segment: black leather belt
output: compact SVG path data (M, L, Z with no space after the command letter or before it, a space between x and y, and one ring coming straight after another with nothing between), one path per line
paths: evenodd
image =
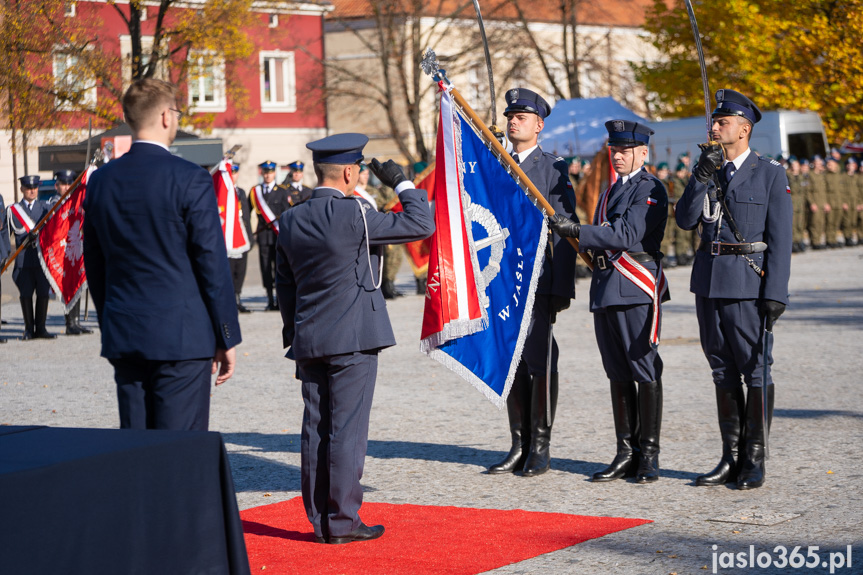
M662 252L627 252L629 256L639 263L646 263L661 260L664 255ZM602 270L606 270L613 265L606 257L604 252L602 253L594 253L593 259L595 268Z
M743 255L763 252L768 248L765 242L741 243L709 242L702 240L697 250L710 253L712 255Z

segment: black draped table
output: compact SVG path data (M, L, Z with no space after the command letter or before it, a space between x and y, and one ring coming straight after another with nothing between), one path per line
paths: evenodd
M249 567L230 469L224 444L219 433L0 426L0 573L35 575L79 574L86 575L193 575L249 574Z

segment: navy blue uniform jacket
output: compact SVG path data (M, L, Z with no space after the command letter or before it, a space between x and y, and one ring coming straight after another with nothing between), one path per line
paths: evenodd
M340 191L330 188L316 188L309 200L287 211L281 216L277 252L276 286L283 323L283 342L294 359L301 360L382 348L394 345L395 341L382 292L374 287L377 282L382 246L420 240L430 236L434 230L434 219L424 190L405 190L399 196L404 211L400 213L379 213L365 200L344 196ZM365 211L371 255L371 271L361 208Z
M625 250L629 252L659 252L668 217L667 192L661 181L643 169L619 187L609 199L606 211L609 226L599 226L599 215L600 206L598 203L592 226L581 226L579 237L580 248L601 252L605 250ZM652 303L652 298L610 265L604 271L595 266L592 276L590 298L592 310L615 306ZM641 264L656 277L658 266L656 261Z
M7 212L1 195L0 198L0 261L7 259L12 254L11 245L8 226L7 228Z
M98 315L102 336L102 355L107 358L137 358L166 361L211 358L217 348L229 349L241 342L237 310L212 179L205 170L153 144L135 142L128 153L96 170L88 183L85 202L84 255L88 283Z
M769 299L787 304L790 272L792 239L792 202L785 170L776 162L751 153L730 180L726 196L726 202L746 242L765 242L768 248L765 252L749 255L766 273L762 279L749 266L742 256L732 255L714 256L707 252L697 251L691 276L691 291L697 295L710 298L747 299ZM682 229L694 229L701 220L704 199L709 187L692 177L677 204L675 218ZM718 238L721 242L738 243L724 217ZM702 222L701 239L711 243L715 238L716 224Z
M575 196L568 174L566 163L560 158L544 152L538 146L521 164L521 168L557 213L565 214L570 218L575 218ZM545 257L536 292L542 295L553 295L571 298L575 298L575 271L577 254L568 240L553 233L554 248L553 261Z
M15 270L23 268L41 268L41 264L38 255L38 242L33 242L16 257L13 268ZM49 204L43 200L37 199L33 202L32 208L28 210L26 206L26 201L22 199L18 203L30 217L34 225L39 223L42 219L50 210ZM24 242L28 234L26 233L15 234L16 244L16 250Z

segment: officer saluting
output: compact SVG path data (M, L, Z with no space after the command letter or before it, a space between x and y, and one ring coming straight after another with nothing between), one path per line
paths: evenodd
M571 299L575 297L575 252L567 240L554 236L548 241L554 252L547 250L537 288L532 315L519 366L507 402L507 410L512 439L511 449L503 461L489 467L488 473L493 474L522 471L523 476L535 476L543 473L550 468L550 437L558 393L558 346L552 337L549 351L549 333L555 314L569 307ZM507 135L513 146L513 157L555 211L575 217L575 198L566 163L562 158L543 152L537 144L538 137L551 110L547 102L532 90L516 88L506 92ZM550 373L546 373L550 353ZM547 416L550 403L551 421Z
M49 333L46 328L47 310L49 302L50 285L44 273L39 260L35 233L30 244L15 260L13 272L13 279L19 290L25 328L22 339L27 340L36 338L53 339L56 335ZM9 208L10 215L9 221L16 238L16 248L22 244L35 226L50 211L50 206L44 201L38 199L38 188L41 181L38 175L28 175L20 178L23 199ZM33 303L33 294L35 290L36 296L35 310Z
M275 183L275 162L265 161L259 165L263 181L252 189L250 200L252 205L258 216L258 223L256 233L262 282L267 294L267 310L278 310L278 305L274 297L275 272L276 260L276 243L278 231L278 220L281 214L290 207L288 188Z
M297 160L288 165L290 172L282 184L288 188L289 196L289 202L291 206L297 205L309 199L314 189L308 187L303 184L304 170L304 162Z
M605 123L609 134L608 145L614 168L620 178L599 198L592 225L580 225L558 214L550 217L549 225L563 236L579 238L580 246L593 251L594 266L590 294L595 330L604 368L610 381L617 454L608 468L593 474L592 481L603 482L635 475L638 484L658 481L662 400L662 361L658 354L661 302L669 299L661 264L663 255L660 251L668 216L667 193L663 183L644 169L651 129L632 121L613 120Z
M304 406L301 446L301 486L304 506L318 542L336 544L375 539L383 534L384 526L366 526L358 515L364 494L360 482L363 471L379 350L396 344L380 288L382 245L417 241L430 236L435 226L424 190L416 190L392 159L382 165L374 159L371 166L380 180L398 193L404 212L385 213L374 210L366 200L353 196L359 177L367 137L361 134L339 134L306 144L312 150L318 185L309 200L285 212L281 217L278 244L277 288L283 322L284 346L290 346L289 356L295 359L302 384Z
M753 127L761 118L761 112L749 98L733 90L725 89L716 92L717 105L712 114L712 138L717 142L705 146L676 210L677 223L684 229L701 228L701 239L691 275L691 290L695 295L702 347L713 373L723 449L721 461L713 471L696 479L696 485L719 485L736 481L738 490L760 487L764 480L765 439L773 411L774 386L764 362L772 365L772 357L765 357L767 334L787 304L792 242L792 202L785 170L776 162L756 155L748 148ZM716 173L721 167L719 190L712 186ZM744 400L741 378L748 388L748 397Z

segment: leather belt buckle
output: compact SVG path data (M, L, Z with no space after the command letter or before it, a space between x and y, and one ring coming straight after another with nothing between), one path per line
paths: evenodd
M710 243L710 251L711 255L717 256L721 255L721 249L722 245L720 241L715 241Z
M595 264L598 269L602 270L606 270L608 266L606 256L597 254L595 257Z

